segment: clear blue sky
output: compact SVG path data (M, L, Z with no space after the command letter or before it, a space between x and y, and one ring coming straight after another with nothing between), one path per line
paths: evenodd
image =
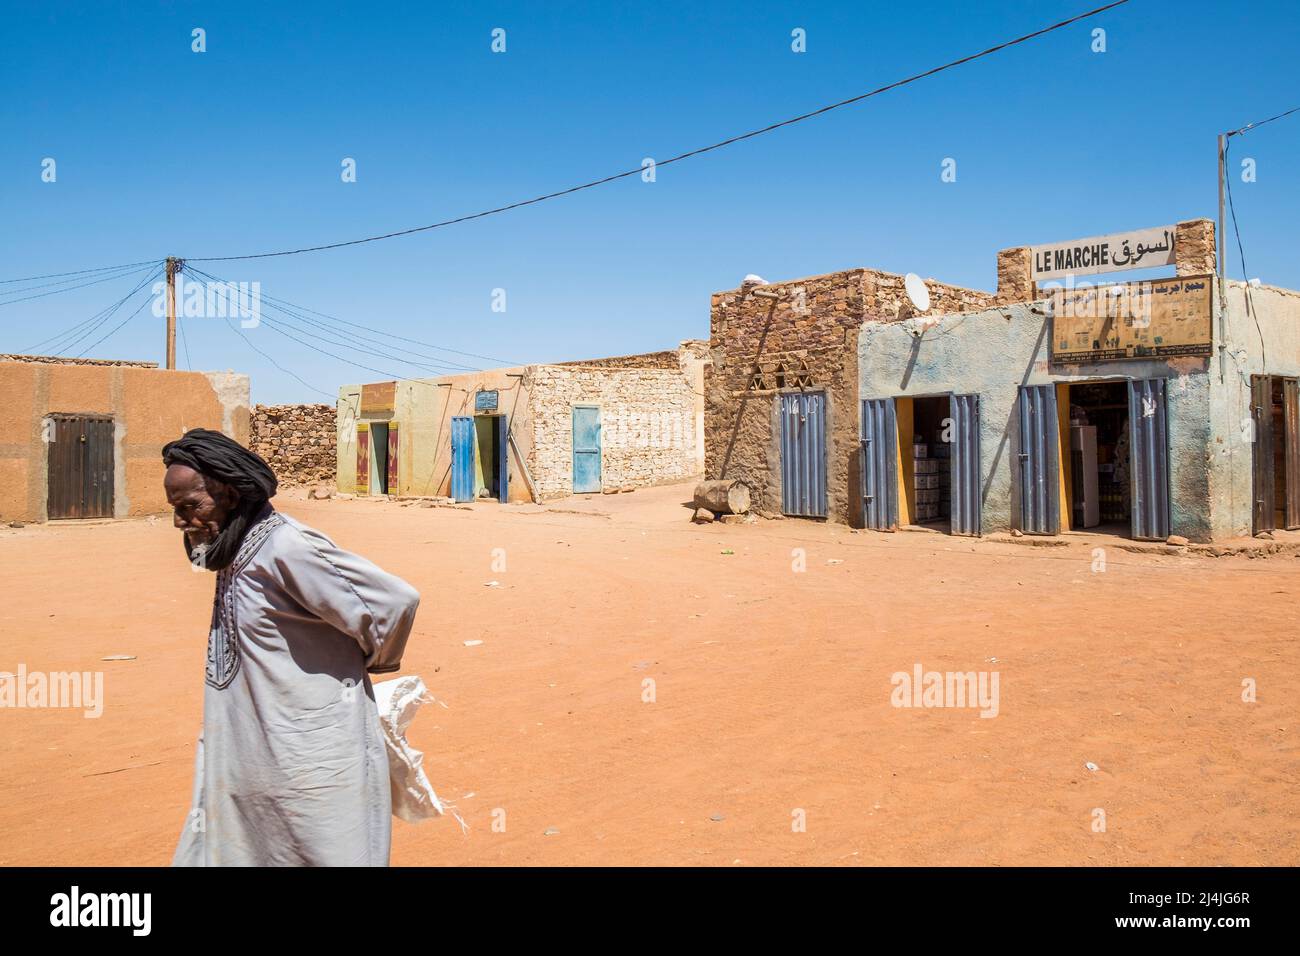
M0 280L154 258L237 255L354 238L462 215L618 172L845 98L1101 4L1097 2L591 3L20 3L3 0L0 90ZM707 337L709 296L755 271L773 281L864 265L992 289L996 249L1216 215L1215 134L1300 104L1300 20L1293 1L1237 4L1135 0L1123 8L892 93L660 171L653 185L635 178L473 223L363 246L278 259L201 265L228 279L260 282L264 293L397 334L517 362L564 360L666 348L687 337ZM1300 289L1300 113L1233 141L1234 194L1251 276ZM217 319L189 319L184 324L192 367L250 372L255 402L323 400L254 352ZM130 290L125 278L0 308L0 352L19 350L89 317ZM385 377L315 353L262 327L245 331L251 341L320 390ZM95 356L160 360L164 327L147 308L93 351ZM415 377L427 373L370 356L356 361ZM1256 160L1257 182L1241 183L1237 160ZM192 28L206 29L207 53L191 52ZM807 53L790 51L793 28L807 30ZM357 160L357 183L340 181L343 158ZM507 53L490 52L494 27L506 29ZM1106 28L1107 53L1091 52L1093 28ZM941 161L957 160L957 182L941 182ZM41 182L41 161L56 159L57 182ZM506 313L491 311L494 288L506 289Z

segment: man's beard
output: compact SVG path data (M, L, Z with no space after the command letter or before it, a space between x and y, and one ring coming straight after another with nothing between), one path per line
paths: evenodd
M252 500L242 499L214 538L209 542L191 546L188 534L182 534L182 543L188 559L196 570L220 571L231 564L247 531L262 515L263 510L270 510L269 502L262 500Z

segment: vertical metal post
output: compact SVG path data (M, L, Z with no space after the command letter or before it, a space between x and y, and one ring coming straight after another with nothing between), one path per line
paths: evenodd
M1228 134L1219 134L1218 139L1218 219L1216 227L1216 264L1217 282L1219 289L1219 360L1221 385L1225 380L1226 368L1226 296L1224 256L1225 242L1225 156Z

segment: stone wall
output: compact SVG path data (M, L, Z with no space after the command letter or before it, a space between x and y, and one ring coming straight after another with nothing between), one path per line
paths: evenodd
M674 350L671 368L605 368L588 366L554 365L531 367L525 385L529 392L533 443L527 460L540 499L547 500L572 494L572 409L574 405L598 405L601 411L602 487L606 492L688 479L697 474L695 392L681 370Z
M158 368L157 362L126 360L81 358L16 354L6 353L0 355L0 362L18 362L48 364L117 367Z
M570 367L581 366L595 368L674 368L679 366L679 350L665 350L658 352L556 363L561 366Z
M265 459L274 471L281 485L287 487L323 482L334 483L337 465L336 436L336 409L326 404L258 405L254 407L251 419L250 449Z
M1202 218L1180 222L1176 225L1175 240L1175 262L1177 276L1213 274L1216 270L1216 248L1215 223L1209 219Z
M842 523L856 523L861 501L851 489L858 487L857 342L864 320L892 323L911 317L912 309L904 288L904 277L874 270L858 269L765 286L761 291L779 296L775 301L739 289L713 295L711 311L710 365L706 366L704 400L706 477L740 479L750 486L755 511L780 513L779 394L792 391L820 391L826 393L826 457L828 518ZM933 312L983 308L995 302L994 294L926 280Z

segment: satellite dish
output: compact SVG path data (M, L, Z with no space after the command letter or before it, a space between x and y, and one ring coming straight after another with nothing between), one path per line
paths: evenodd
M905 290L912 304L918 312L927 312L930 307L930 297L924 281L917 275L909 272L905 277Z

